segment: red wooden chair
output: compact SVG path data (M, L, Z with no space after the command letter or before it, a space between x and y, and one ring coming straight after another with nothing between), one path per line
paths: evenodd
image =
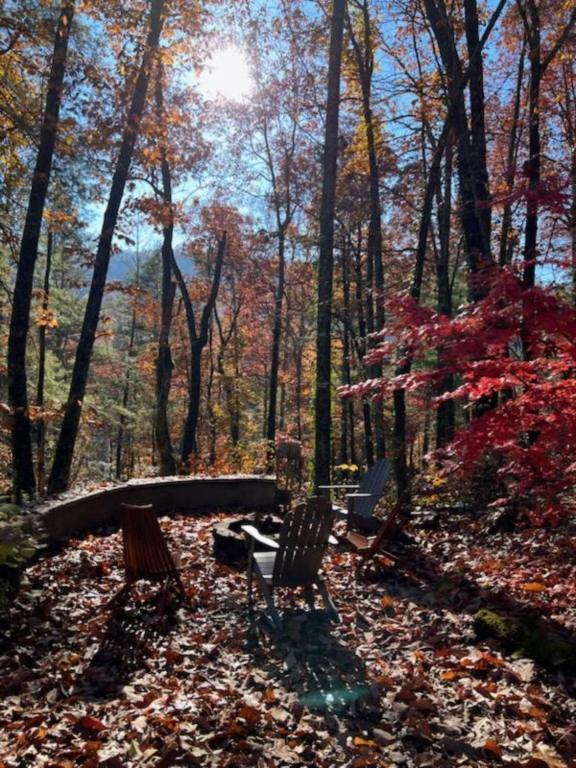
M125 573L125 585L115 599L126 593L135 582L141 579L163 582L163 597L170 584L174 584L186 602L189 603L180 575L180 554L171 554L168 547L152 505L139 506L126 504L120 504L121 525L123 536L123 549Z
M367 564L373 559L380 562L380 564L389 567L394 566L396 561L393 556L383 550L382 547L386 539L392 535L397 525L397 520L401 510L401 504L397 503L394 507L381 521L380 526L374 535L367 536L355 531L350 530L346 533L345 540L360 557L359 568Z

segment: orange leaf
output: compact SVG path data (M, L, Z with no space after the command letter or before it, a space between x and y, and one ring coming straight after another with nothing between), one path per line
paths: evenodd
M354 737L354 745L357 746L373 747L376 746L376 742L372 740L365 739L357 736L358 737Z
M441 673L441 679L447 681L451 681L459 678L459 674L457 671L453 670L447 670Z
M492 753L498 757L502 757L502 751L498 744L495 740L490 740L486 741L484 745L484 749Z
M540 592L546 589L546 587L544 584L537 582L529 582L521 585L521 589L528 592Z
M394 606L394 600L391 596L386 594L381 599L381 605L386 608L389 608Z

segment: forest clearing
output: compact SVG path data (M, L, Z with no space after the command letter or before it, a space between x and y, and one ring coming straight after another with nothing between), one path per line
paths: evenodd
M576 363L576 2L551 0L5 0L0 1L0 673L0 768L92 766L488 766L568 768L576 765L575 642Z

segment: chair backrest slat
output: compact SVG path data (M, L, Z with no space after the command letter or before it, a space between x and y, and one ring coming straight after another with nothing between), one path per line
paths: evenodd
M354 500L354 514L360 517L371 518L378 501L378 495L382 494L387 483L389 475L390 467L389 463L387 459L382 459L372 466L366 473L360 484L358 491L360 493L368 493L374 495L364 498L360 497Z
M161 578L175 571L175 565L160 527L152 505L140 506L121 504L121 523L123 534L124 560L127 579L132 581L141 577L150 578Z
M328 544L328 539L333 525L334 517L330 503L321 497L298 506L286 516L279 536L279 548L276 554L273 578L273 584L279 586L287 586L304 585L313 581L316 577Z

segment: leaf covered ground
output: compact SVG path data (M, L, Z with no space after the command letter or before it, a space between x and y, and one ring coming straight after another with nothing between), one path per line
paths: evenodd
M574 679L557 669L544 670L529 659L506 655L496 641L477 642L472 629L473 613L487 605L544 617L570 635L576 630L574 549L576 537L568 532L525 532L487 536L471 518L451 519L435 531L411 530L410 539L394 547L398 565L356 577L353 557L342 545L331 550L325 569L342 623L330 624L320 612L311 616L297 596L283 595L281 605L287 609L284 634L275 636L258 614L252 622L245 607L245 572L213 560L211 527L216 517L183 516L162 521L164 531L184 555L184 579L192 605L191 611L174 601L162 615L158 610L156 587L144 585L126 604L110 609L106 604L122 585L121 540L117 531L92 535L38 561L29 571L27 584L5 619L0 647L0 768L95 766L257 766L263 768L286 766L517 766L521 768L557 768L576 765L576 711Z

